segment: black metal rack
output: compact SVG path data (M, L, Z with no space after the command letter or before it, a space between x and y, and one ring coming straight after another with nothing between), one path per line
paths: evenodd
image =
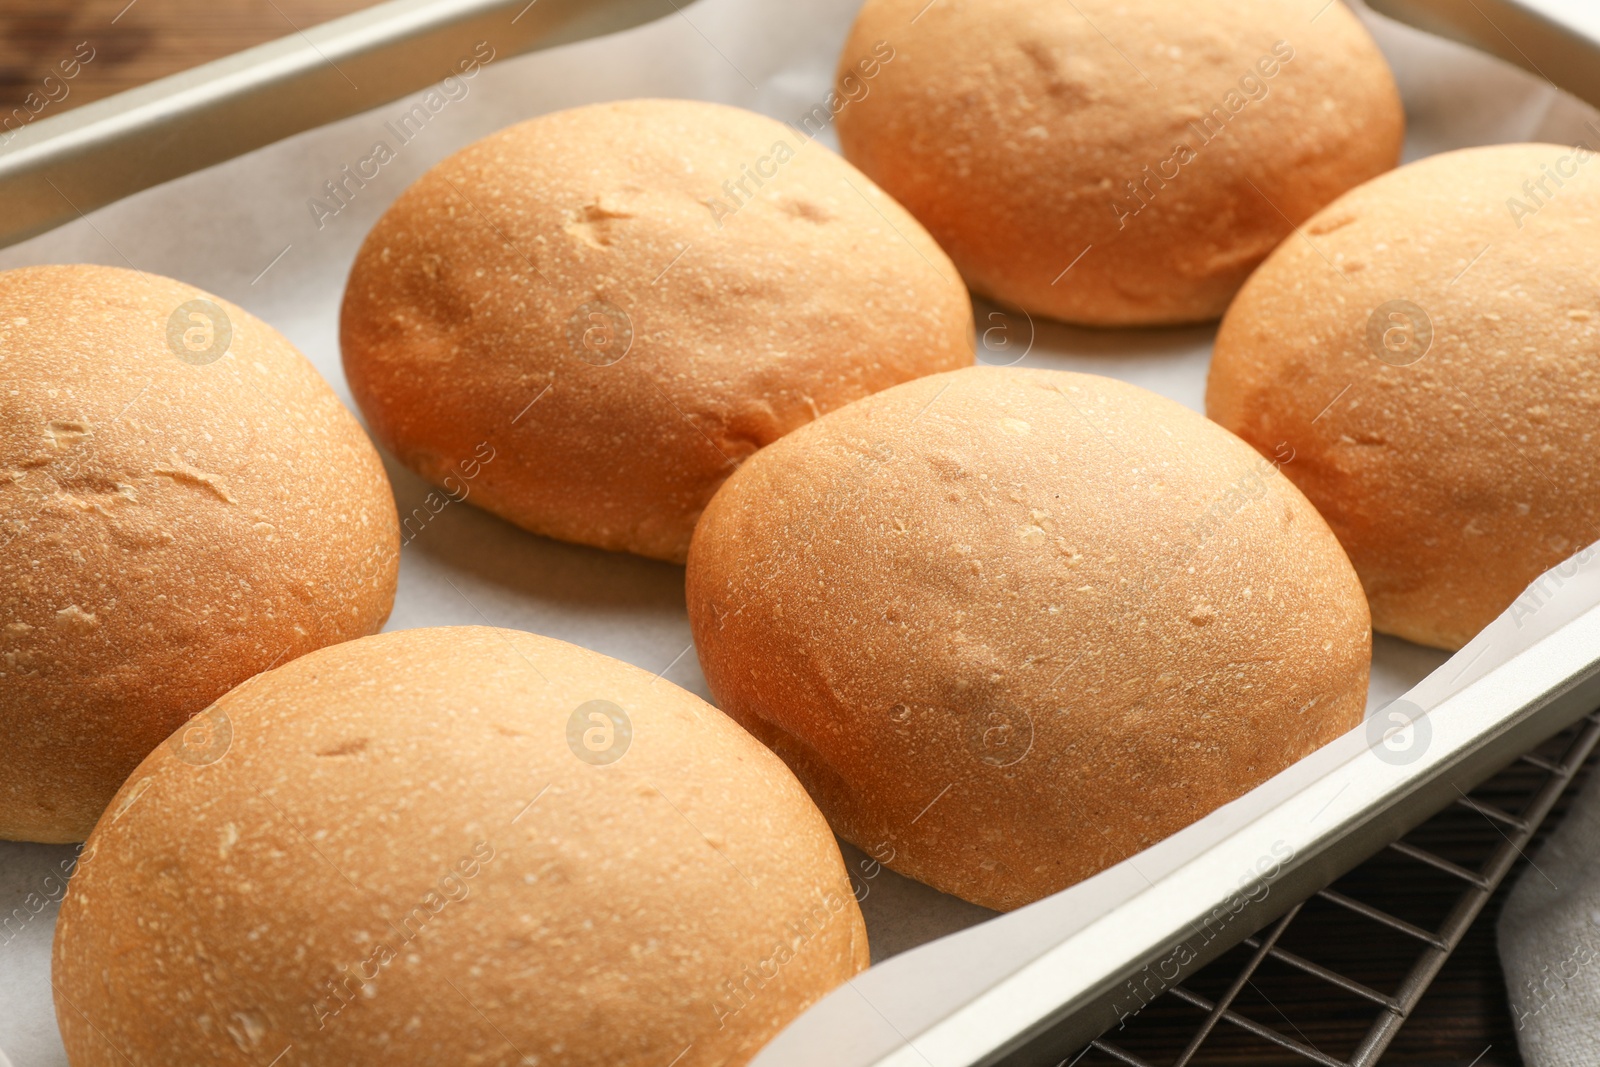
M1062 1062L1075 1067L1191 1067L1220 1056L1230 1063L1310 1063L1328 1067L1373 1067L1379 1060L1504 879L1524 860L1542 825L1571 798L1569 790L1588 770L1600 735L1600 712L1539 746L1441 812L1153 1002L1120 1030L1108 1032ZM1293 1021L1289 1008L1318 1002L1317 1022L1310 1033ZM1376 924L1395 936L1376 942L1361 924Z

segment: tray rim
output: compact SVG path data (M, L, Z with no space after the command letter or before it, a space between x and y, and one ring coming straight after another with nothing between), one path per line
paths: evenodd
M0 146L0 249L23 241L140 191L226 161L307 130L363 113L438 83L482 40L501 58L619 32L681 11L679 0L388 0L369 8L24 125Z

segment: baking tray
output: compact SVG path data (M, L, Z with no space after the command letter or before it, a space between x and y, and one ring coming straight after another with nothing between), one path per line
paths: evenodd
M511 55L611 33L673 13L676 0L391 0L373 7L18 128L0 152L0 246L8 245L139 191L241 155L294 134L368 110L440 81L480 42L492 39L496 53Z
M259 313L307 353L348 403L334 339L342 276L368 226L403 187L449 151L522 117L597 99L654 94L720 99L788 119L806 114L823 95L857 0L819 0L801 9L771 0L485 3L400 0L111 99L32 123L0 151L0 236L5 244L41 233L0 254L0 267L47 261L104 261L183 277ZM846 847L873 941L875 966L798 1019L756 1062L779 1065L1051 1063L1274 918L1534 744L1574 722L1600 701L1600 562L1582 553L1535 589L1536 611L1505 616L1454 658L1382 637L1375 644L1373 711L1404 695L1415 721L1395 739L1387 713L1169 840L1053 898L999 918L905 880ZM440 514L401 556L401 592L389 628L485 621L559 636L638 664L705 696L682 609L681 569L536 539L469 507ZM1477 53L1368 18L1395 68L1412 117L1407 158L1471 143L1510 139L1578 140L1594 115L1552 89ZM1212 331L1204 328L1113 333L1067 329L979 304L980 360L1111 373L1197 407ZM461 100L325 226L311 227L304 202L384 120L384 105L440 78L484 40L496 53ZM22 1067L61 1065L44 970L56 895L47 888L42 905L0 940L0 1043ZM61 848L0 845L0 903L38 899ZM402 512L427 492L412 474L389 464ZM1326 3L1289 0L1313 27ZM1501 12L1485 0L1466 0L1460 10ZM1556 65L1537 49L1521 67ZM558 43L566 46L516 60L515 53Z

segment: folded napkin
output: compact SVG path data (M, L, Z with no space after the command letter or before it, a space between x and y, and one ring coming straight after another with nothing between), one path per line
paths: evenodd
M1575 797L1566 817L1532 858L1508 897L1497 928L1499 952L1507 984L1514 1028L1526 1067L1596 1067L1600 1062L1600 774L1593 774Z

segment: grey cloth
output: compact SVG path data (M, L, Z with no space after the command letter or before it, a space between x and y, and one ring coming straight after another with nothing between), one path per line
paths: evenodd
M1506 980L1512 1017L1526 1067L1596 1067L1600 1062L1600 774L1592 774L1575 798L1568 813L1521 874L1505 904L1497 929L1499 952Z

